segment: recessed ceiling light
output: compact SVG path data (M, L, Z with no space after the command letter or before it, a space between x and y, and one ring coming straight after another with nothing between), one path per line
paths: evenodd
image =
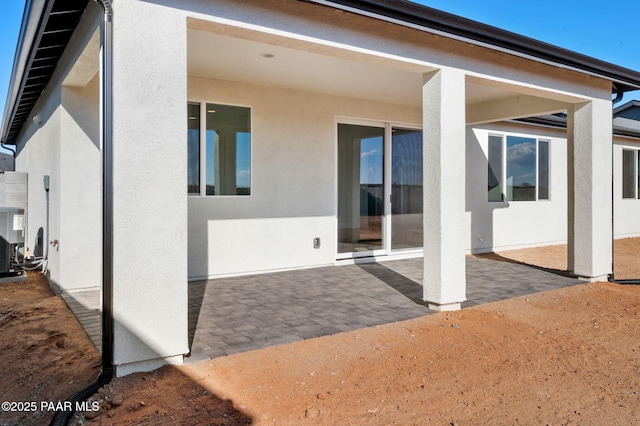
M269 53L266 53L261 55L262 57L270 59L270 58L274 58L274 55Z

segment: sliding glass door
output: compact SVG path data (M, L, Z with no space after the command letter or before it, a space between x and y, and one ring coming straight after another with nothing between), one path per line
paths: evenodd
M393 251L420 248L423 244L423 179L422 130L393 128L391 146L391 228L390 249Z
M338 128L338 258L380 255L400 250L415 250L422 248L422 130L396 128L387 123L339 123Z
M338 124L338 253L355 253L370 254L383 248L384 184L384 153L385 129L378 127L343 124Z

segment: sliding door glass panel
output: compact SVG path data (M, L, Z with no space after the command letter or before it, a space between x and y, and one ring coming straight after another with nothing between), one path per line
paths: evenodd
M188 137L187 141L188 145L188 194L200 194L200 105L189 103L188 106Z
M538 144L538 200L549 200L549 141L539 141Z
M506 151L507 201L536 201L536 139L530 138L511 136L507 136Z
M338 253L348 253L369 252L383 248L383 242L384 188L383 182L384 176L384 140L385 128L344 124L338 124Z
M391 150L392 154L391 163L391 250L398 250L423 247L423 168L422 145L422 130L397 129L393 128L392 133Z

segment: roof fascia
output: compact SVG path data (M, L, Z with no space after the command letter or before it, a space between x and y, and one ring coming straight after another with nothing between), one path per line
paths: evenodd
M319 4L390 22L507 53L546 64L608 79L613 82L612 93L619 91L627 92L640 89L640 72L632 70L527 37L475 21L407 1L397 0L300 0L307 2Z
M510 122L520 124L528 124L537 126L557 128L558 129L566 129L567 127L566 118L564 121L560 120L553 120L547 119L543 117L528 117L526 118L520 118L507 121ZM640 132L636 132L632 130L623 129L614 125L613 128L613 136L621 136L635 138L640 139Z
M53 1L47 0L27 0L24 11L14 59L10 83L8 89L2 123L2 130L0 134L0 140L4 143L19 98L24 86L25 80L24 76L28 69L27 64L32 62L34 56L40 39L42 37L43 25L51 9Z
M614 117L621 112L633 107L640 107L640 101L636 100L632 100L630 101L617 107L613 110Z

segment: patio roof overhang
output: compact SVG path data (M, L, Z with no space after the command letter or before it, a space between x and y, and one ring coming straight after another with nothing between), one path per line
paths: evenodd
M626 118L619 115L623 112L635 108L640 108L640 101L632 100L618 107L613 110L613 134L617 136L623 136L638 139L640 139L640 122L635 118ZM567 118L566 113L550 114L516 119L511 121L564 129L567 129Z
M613 64L492 26L408 1L396 0L302 0L307 2L320 4L371 17L456 39L533 60L609 79L613 82L612 93L640 90L640 72Z

